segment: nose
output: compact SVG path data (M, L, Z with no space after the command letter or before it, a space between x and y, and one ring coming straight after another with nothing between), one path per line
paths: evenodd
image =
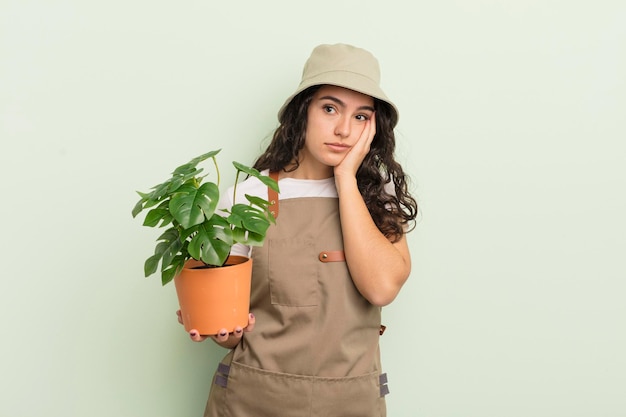
M340 137L345 138L349 137L351 132L351 117L342 116L338 118L337 123L335 127L335 134Z

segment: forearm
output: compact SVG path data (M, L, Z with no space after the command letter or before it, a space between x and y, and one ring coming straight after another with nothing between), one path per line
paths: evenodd
M373 220L357 187L356 178L352 177L335 177L339 198L339 205L344 243L344 250L348 267L355 285L362 295L373 304L381 306L389 304L397 295L410 273L410 259L406 242L403 236L398 242L392 243L380 232Z

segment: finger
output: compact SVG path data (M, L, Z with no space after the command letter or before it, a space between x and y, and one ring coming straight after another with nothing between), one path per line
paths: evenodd
M201 335L200 334L196 329L192 329L189 333L191 340L195 342L201 342L207 339L209 337Z
M180 324L184 324L183 321L182 317L182 313L181 310L177 310L176 312L178 321Z
M228 340L229 336L227 329L223 328L217 334L213 336L211 336L216 342L221 343L225 342Z
M366 128L364 130L365 139L364 142L368 150L375 136L376 132L376 128L375 115L374 115L369 119L368 119Z
M369 142L371 143L373 140L376 134L376 113L374 113L370 119L371 122L370 127L370 138Z
M254 315L255 314L250 313L249 316L249 320L248 324L244 330L244 332L250 332L254 330L256 319Z
M368 152L371 144L374 138L376 132L375 123L375 118L374 116L368 119L359 139L359 142L363 151Z
M243 328L239 326L235 327L235 328L233 332L233 336L237 339L240 339L243 335Z

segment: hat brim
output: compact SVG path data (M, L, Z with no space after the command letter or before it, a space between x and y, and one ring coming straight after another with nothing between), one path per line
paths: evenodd
M372 97L380 100L390 105L395 117L394 127L398 120L399 114L397 107L389 99L376 83L369 78L357 73L349 71L331 71L315 75L302 81L295 92L291 96L287 98L283 105L278 112L278 119L280 120L286 108L295 96L310 87L320 85L332 85L349 89Z

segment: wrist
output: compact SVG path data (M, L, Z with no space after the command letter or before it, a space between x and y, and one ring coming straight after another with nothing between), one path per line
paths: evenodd
M348 189L353 188L357 188L357 181L356 176L352 175L339 175L335 174L335 184L338 192Z

